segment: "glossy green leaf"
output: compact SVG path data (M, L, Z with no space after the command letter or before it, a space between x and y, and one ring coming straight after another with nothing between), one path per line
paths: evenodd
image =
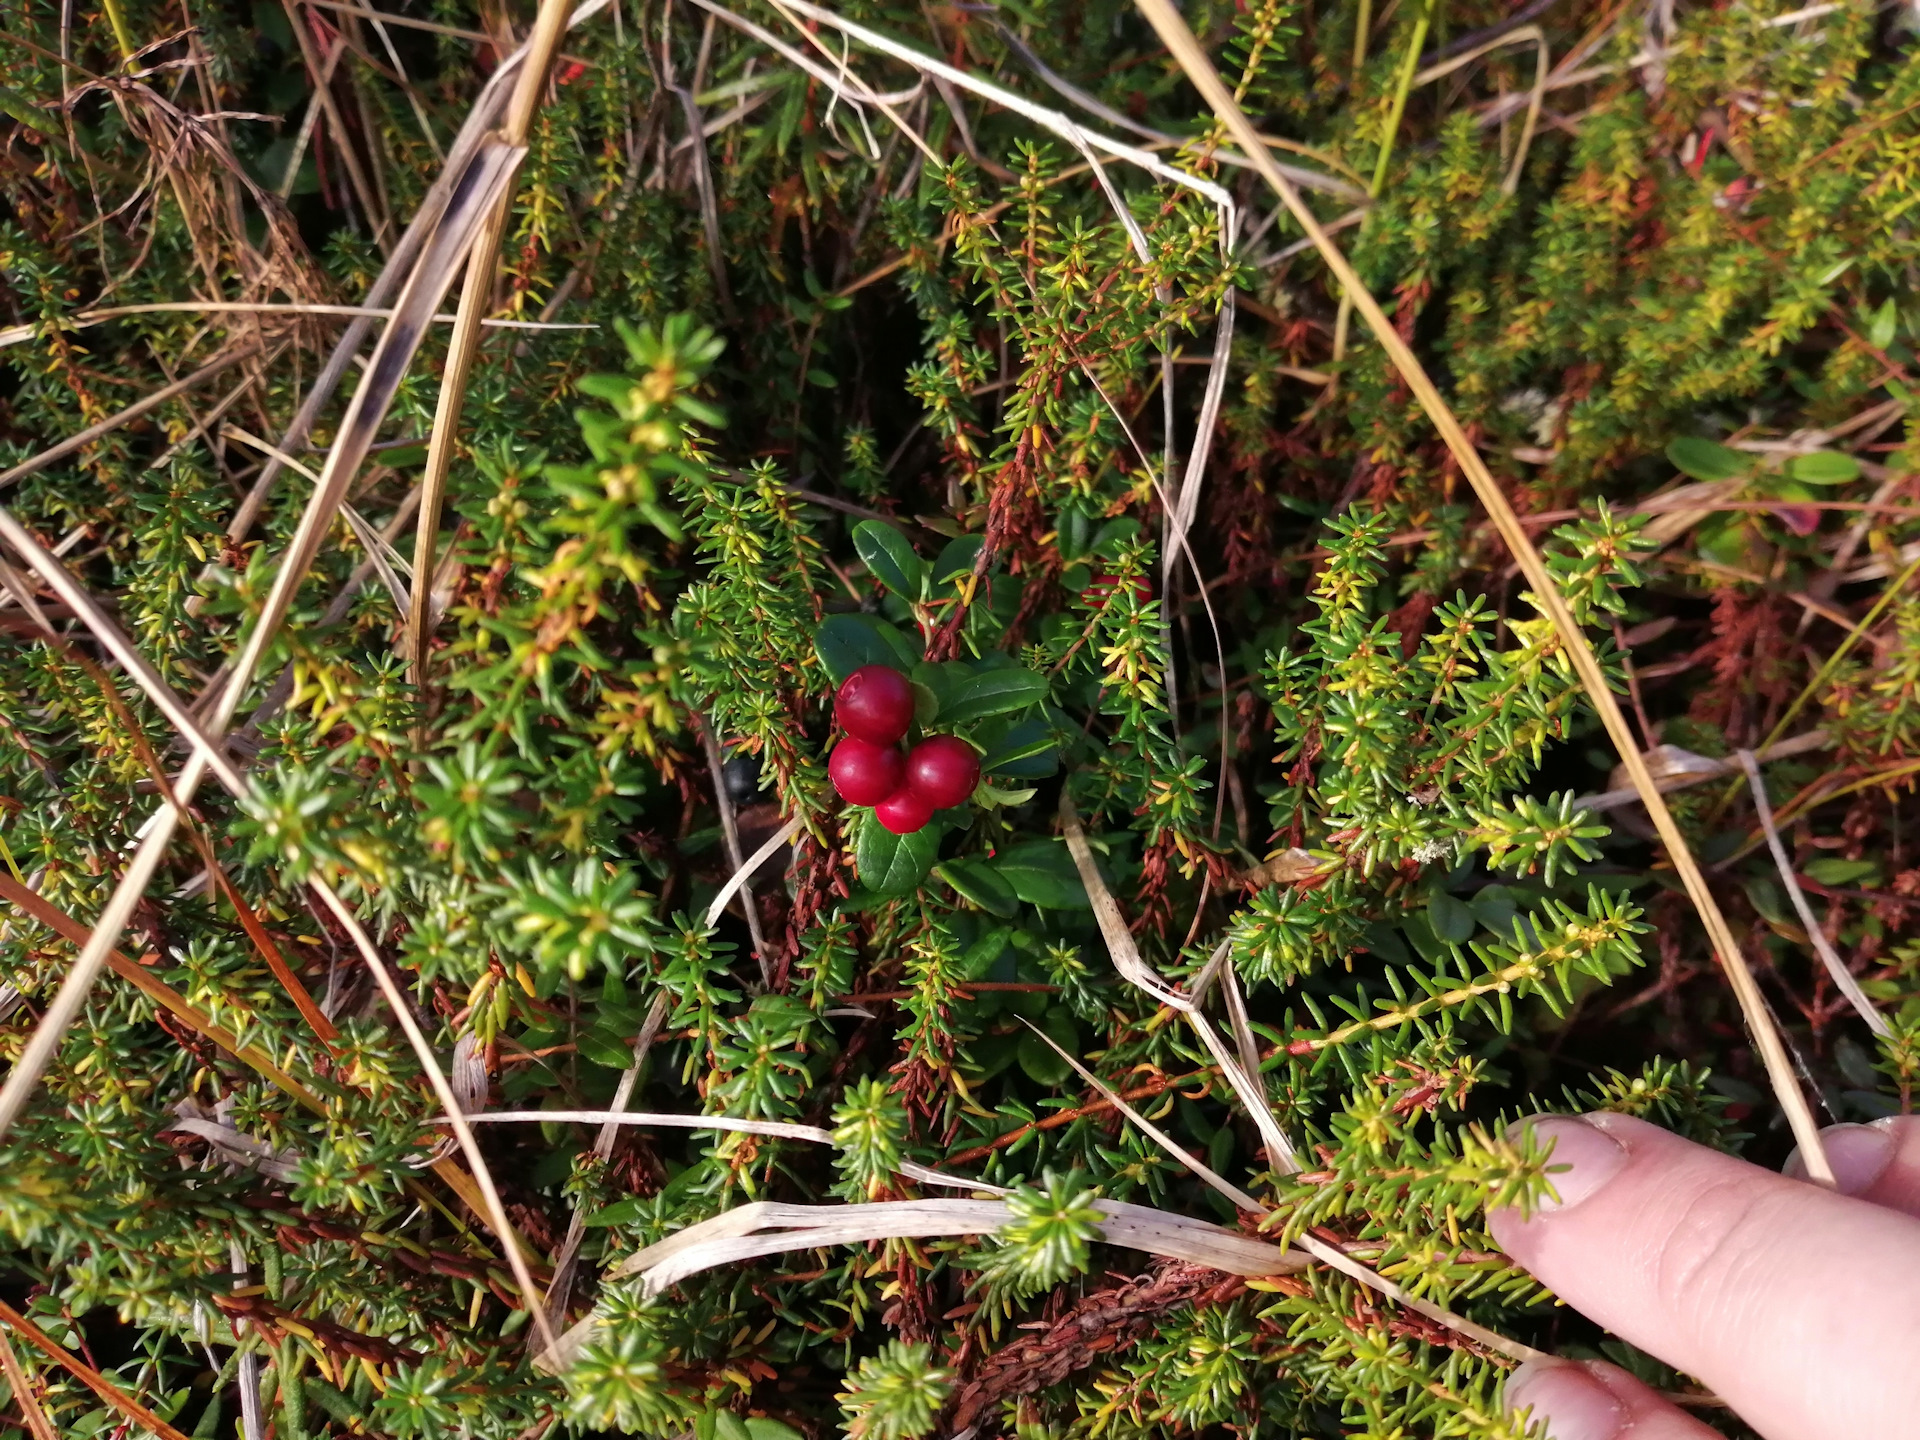
M984 543L984 536L969 534L951 540L941 551L932 568L931 579L936 585L971 573Z
M943 726L956 726L992 716L1023 710L1046 699L1050 688L1047 678L1029 670L1016 668L991 670L976 675L966 682L952 687L941 708Z
M582 1223L588 1227L603 1227L635 1223L643 1219L648 1202L647 1197L632 1197L603 1207L589 1215Z
M1795 480L1814 485L1838 485L1847 483L1858 478L1861 472L1858 462L1851 455L1833 451L1818 451L1794 457L1788 464L1787 471Z
M576 1042L579 1054L597 1065L616 1070L625 1070L633 1061L631 1044L596 1028L580 1031Z
M1868 327L1868 340L1875 349L1884 351L1892 344L1896 336L1898 313L1894 297L1889 295L1872 315Z
M876 520L864 520L853 528L853 538L857 552L873 574L892 592L911 602L922 598L926 573L924 565L905 536L890 523Z
M982 761L983 773L995 777L1030 780L1045 778L1059 770L1059 758L1052 727L1040 719L1013 719L982 726L973 736L985 749Z
M1443 891L1436 890L1430 894L1427 909L1427 918L1436 936L1442 940L1455 943L1463 943L1472 937L1477 927L1474 913L1466 903Z
M1691 436L1674 439L1666 449L1667 458L1678 469L1697 480L1708 481L1726 480L1747 474L1753 468L1751 459L1711 440Z
M992 868L1010 887L1020 900L1045 908L1062 909L1091 909L1091 902L1064 843L1057 840L1036 840L1013 846L993 859Z
M987 864L973 858L958 858L935 866L934 872L964 898L988 912L1003 917L1010 917L1017 912L1019 898L1008 881Z
M815 636L816 653L836 686L856 669L868 664L886 664L906 671L919 660L918 646L903 632L886 621L861 613L830 616L820 624Z
M869 890L881 895L901 895L915 890L926 877L937 855L942 826L934 822L909 835L894 835L870 815L864 818L856 848L856 873Z

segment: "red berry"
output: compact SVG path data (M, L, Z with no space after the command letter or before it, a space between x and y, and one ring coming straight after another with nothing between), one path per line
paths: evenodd
M906 760L906 785L936 810L961 805L972 795L980 779L980 757L969 744L955 736L943 735L929 738L913 748Z
M896 747L876 745L849 735L837 744L829 758L829 774L835 789L844 800L856 805L875 805L901 788L904 782L905 765L902 753Z
M874 814L883 826L896 835L912 834L923 828L932 817L934 806L907 785L901 788L874 806Z
M853 672L841 686L836 696L836 718L840 726L850 735L874 745L892 745L904 736L914 716L914 695L909 681L897 670L878 664L861 667Z

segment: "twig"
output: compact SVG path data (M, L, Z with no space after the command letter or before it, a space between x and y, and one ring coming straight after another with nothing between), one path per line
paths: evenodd
M763 985L771 985L772 964L740 843L738 827L724 771L724 761L719 743L710 724L697 712L691 712L692 723L701 740L708 762L722 829L722 837L758 961Z
M57 1440L56 1434L4 1330L0 1328L0 1366L34 1440Z
M1753 799L1756 813L1783 884L1807 932L1810 941L1834 983L1877 1037L1890 1036L1890 1027L1833 948L1799 884L1790 859L1776 827L1765 785L1755 754L1743 748L1735 753L1740 767L1744 770Z
M1307 234L1431 420L1492 519L1533 592L1533 600L1552 623L1579 678L1624 763L1699 914L1742 1009L1755 1044L1814 1181L1831 1186L1834 1181L1817 1122L1738 945L1686 841L1653 780L1595 654L1507 498L1418 359L1289 180L1272 165L1256 143L1257 133L1226 89L1200 45L1170 0L1135 0L1210 106L1253 156L1262 175Z
M130 406L59 442L43 452L0 473L0 490L40 471L179 396L193 390L238 362L259 353L263 347L258 340L247 341L220 355L193 373L155 391Z
M0 1300L0 1320L71 1374L108 1405L134 1423L150 1431L159 1440L188 1440L183 1434L126 1394L97 1371L55 1342L27 1318L5 1302Z

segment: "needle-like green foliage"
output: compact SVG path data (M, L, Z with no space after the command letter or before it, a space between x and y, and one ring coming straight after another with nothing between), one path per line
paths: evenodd
M1525 1343L1612 1356L1668 1388L1689 1383L1566 1314L1492 1242L1487 1211L1549 1196L1555 1163L1516 1121L1540 1110L1611 1108L1777 1162L1783 1135L1709 950L1613 763L1565 652L1385 355L1341 315L1328 275L1121 0L845 9L955 81L770 0L718 8L620 0L568 32L531 124L487 313L464 403L430 573L407 560L450 327L428 334L231 726L250 797L201 788L87 1004L0 1150L7 1298L55 1340L195 1440L633 1435L700 1440L1426 1436L1524 1440L1499 1401L1508 1358L1321 1265L1246 1278L1114 1244L1104 1204L1140 1204L1280 1246L1311 1233L1415 1295ZM1860 1120L1912 1107L1920 1077L1920 943L1910 790L1920 746L1920 602L1910 596L1920 77L1905 9L1560 4L1540 15L1548 77L1529 125L1537 48L1491 0L1408 6L1195 0L1186 16L1482 447L1669 781L1695 780L1735 749L1798 740L1765 770L1794 877L1893 1031L1876 1042L1816 961L1750 803L1721 774L1673 801L1826 1109ZM289 427L431 186L480 89L533 10L450 1L32 4L0 27L0 469L25 461L235 347L259 346L204 383L0 488L0 502L59 554L166 682L207 718L345 422L347 391ZM18 554L0 553L0 1061L18 1058L188 755L160 710ZM905 838L839 801L827 780L835 686L875 662L913 681L916 737L954 735L980 753L980 787ZM781 1209L703 1269L611 1274L632 1255L751 1202L824 1207L960 1198L1004 1202L879 1241L816 1243ZM419 1059L316 880L354 907L464 1108L534 1114L475 1127L515 1240L483 1213ZM1191 985L1219 950L1206 1010L1300 1161L1283 1165L1213 1048L1118 969L1081 861L1161 985ZM133 1434L120 1407L11 1330L29 1385L0 1416L81 1437ZM1062 1050L1262 1208L1244 1214L1085 1084ZM506 1244L521 1244L564 1344L547 1358ZM556 1117L624 1109L752 1126L706 1130ZM423 586L432 630L420 684L406 618Z

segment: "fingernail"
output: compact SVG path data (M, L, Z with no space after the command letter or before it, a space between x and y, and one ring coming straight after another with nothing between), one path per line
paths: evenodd
M1858 1195L1869 1189L1886 1169L1893 1156L1893 1138L1886 1128L1877 1123L1872 1125L1844 1124L1827 1128L1821 1132L1823 1147L1834 1174L1837 1191L1844 1195ZM1788 1178L1806 1179L1809 1172L1797 1147L1782 1168Z
M1551 1356L1526 1361L1507 1377L1503 1399L1509 1412L1527 1411L1532 1423L1545 1421L1548 1440L1612 1440L1626 1429L1630 1416L1605 1386L1580 1366Z
M1613 1139L1580 1117L1544 1116L1530 1122L1531 1131L1540 1143L1552 1142L1548 1177L1559 1199L1542 1201L1540 1211L1552 1211L1572 1207L1596 1192L1625 1165L1627 1152Z

